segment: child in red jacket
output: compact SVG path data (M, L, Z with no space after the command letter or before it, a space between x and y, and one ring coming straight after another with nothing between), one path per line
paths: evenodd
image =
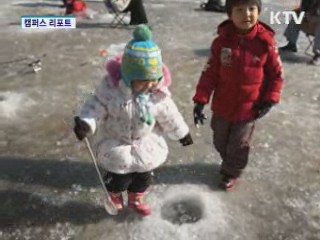
M251 137L254 129L255 120L264 116L280 99L280 95L283 85L283 69L274 38L275 33L270 27L259 21L259 17L261 9L261 0L227 0L226 9L229 19L221 23L218 27L218 36L213 42L211 48L211 55L202 73L193 98L195 104L193 112L195 124L202 123L206 118L203 112L204 105L208 103L213 92L211 107L213 113L211 127L214 133L214 144L222 159L221 172L222 177L219 185L227 191L232 190L234 186L248 162Z

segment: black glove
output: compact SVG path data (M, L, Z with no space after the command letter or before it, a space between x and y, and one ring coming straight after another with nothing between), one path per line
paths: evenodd
M179 140L179 141L182 145L183 146L187 146L193 144L193 141L191 136L189 132L186 136Z
M263 102L254 106L253 108L256 112L256 117L254 118L258 119L261 118L266 115L275 104L276 103L274 103L270 101L267 101Z
M204 120L208 119L207 118L205 114L203 113L204 105L204 104L199 103L195 102L194 108L193 111L194 119L194 123L198 128L199 121L202 126L204 124Z
M84 121L80 119L81 118L77 116L74 118L75 124L75 125L73 129L76 136L80 141L84 139L90 131L90 128L88 124Z

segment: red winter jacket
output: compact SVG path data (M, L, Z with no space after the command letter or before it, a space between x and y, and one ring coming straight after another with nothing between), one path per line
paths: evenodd
M280 95L283 85L283 71L281 62L274 39L274 31L264 23L259 22L250 33L243 35L237 34L233 24L229 19L218 26L218 32L219 36L213 41L211 49L211 54L205 68L202 73L196 89L196 93L193 99L196 102L206 104L209 102L212 92L214 92L211 107L215 115L219 116L230 122L237 122L254 119L256 113L253 109L253 106L264 101L271 101L277 104L280 99Z

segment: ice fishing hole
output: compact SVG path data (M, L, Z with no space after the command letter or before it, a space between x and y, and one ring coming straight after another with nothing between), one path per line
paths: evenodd
M180 225L185 224L190 224L194 223L198 221L202 218L203 214L203 208L201 205L201 201L200 201L195 198L188 198L190 199L185 199L173 200L165 204L162 208L161 212L162 218L169 221L174 224Z

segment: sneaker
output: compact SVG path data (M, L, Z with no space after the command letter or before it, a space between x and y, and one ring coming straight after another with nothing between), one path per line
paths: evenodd
M219 184L220 187L226 191L233 191L237 182L238 182L238 178L232 177L233 176L223 175L220 183Z
M117 209L118 211L119 212L123 211L124 206L123 205L123 200L121 191L120 193L115 193L109 192L111 199L111 200Z
M145 193L143 192L128 192L128 206L134 210L139 214L140 214L144 216L148 216L151 214L151 210L150 206L146 203L144 201L144 197Z
M320 54L315 54L311 61L307 64L311 65L318 66L320 65Z
M288 44L284 46L279 48L279 51L286 52L297 52L297 48L296 44L289 42L288 43Z

